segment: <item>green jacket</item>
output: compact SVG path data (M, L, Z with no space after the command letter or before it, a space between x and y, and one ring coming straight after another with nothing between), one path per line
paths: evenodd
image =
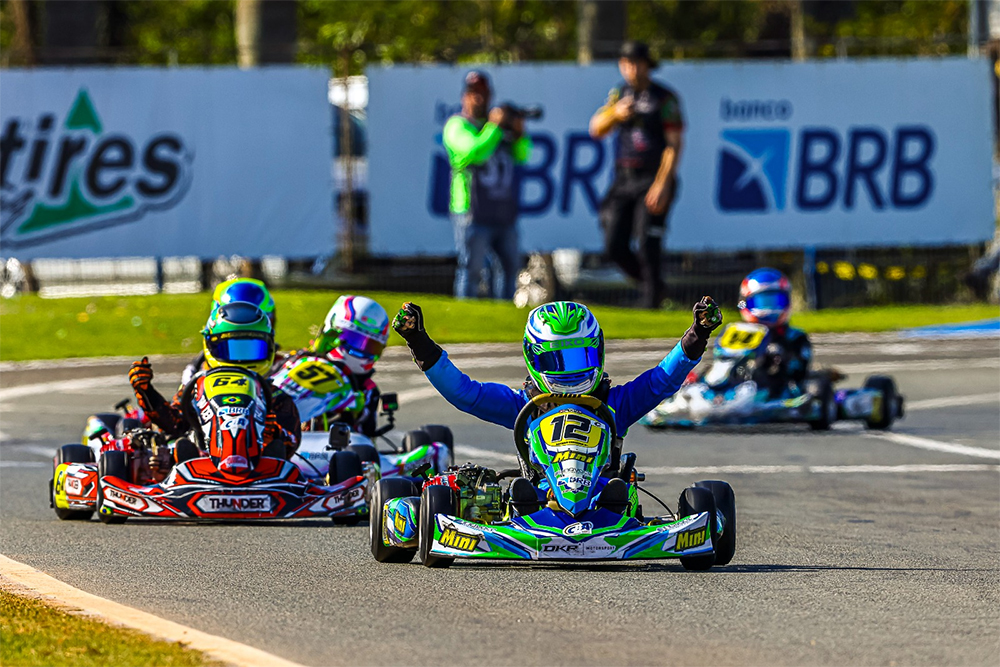
M500 144L504 132L495 124L487 122L480 129L473 122L461 115L454 115L445 124L443 132L443 143L448 155L452 171L450 203L450 212L459 214L467 213L470 209L472 174L470 167L482 165L489 161ZM515 164L525 164L529 158L532 150L532 142L526 134L511 145L511 152Z

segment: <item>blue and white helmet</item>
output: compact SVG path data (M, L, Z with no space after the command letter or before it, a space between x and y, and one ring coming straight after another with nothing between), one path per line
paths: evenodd
M551 393L578 394L588 394L598 386L604 374L604 335L596 319L586 306L573 302L551 302L535 308L529 315L524 334L523 349L528 373L539 389Z

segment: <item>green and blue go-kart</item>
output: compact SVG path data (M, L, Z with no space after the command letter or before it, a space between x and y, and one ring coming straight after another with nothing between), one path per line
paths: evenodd
M639 423L652 429L687 428L721 424L742 425L773 423L806 423L814 430L828 430L836 421L859 420L869 429L887 429L904 414L904 400L890 376L870 375L860 389L837 388L833 385L844 377L834 369L815 371L799 387L789 383L778 395L758 384L759 372L766 357L770 340L770 331L761 324L738 322L728 325L716 339L712 365L706 370L694 372L680 389L642 418Z
M621 454L621 440L616 436L613 413L600 400L589 396L543 394L532 399L520 412L513 428L521 468L500 472L469 464L417 482L406 478L382 479L373 490L370 536L372 554L380 562L408 563L416 554L427 567L447 567L456 559L561 560L629 560L679 558L685 569L702 570L731 562L736 547L736 508L733 490L725 481L702 481L682 491L676 514L646 518L639 504L637 483L645 478L634 469L635 454ZM515 502L500 483L503 478L524 476L544 492L532 509L526 513L523 502Z

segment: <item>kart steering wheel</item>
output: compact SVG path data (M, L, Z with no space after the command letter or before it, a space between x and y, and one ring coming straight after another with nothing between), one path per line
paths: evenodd
M182 415L188 423L195 435L199 448L205 449L204 435L199 417L195 411L192 401L193 393L199 379L207 378L214 374L221 372L234 372L241 373L256 381L263 390L266 412L270 412L273 398L271 382L254 371L238 367L218 367L197 373L192 377L184 387L180 398Z
M529 420L542 410L542 405L576 405L589 409L606 424L610 431L612 446L612 463L617 466L619 445L614 414L604 402L594 396L575 394L559 394L548 393L538 395L530 399L521 409L515 420L513 428L513 435L520 465L525 477L531 477L529 449L527 438L527 429Z

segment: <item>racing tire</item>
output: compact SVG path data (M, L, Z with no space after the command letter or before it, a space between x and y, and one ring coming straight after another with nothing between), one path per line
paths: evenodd
M107 451L102 454L98 464L98 480L111 475L126 481L130 481L128 456L126 452L118 451ZM101 511L102 505L102 492L98 489L97 499L98 517L101 522L107 524L124 524L128 517L114 514L106 514Z
M425 488L422 492L418 522L418 554L423 565L430 568L449 568L454 559L430 554L435 528L435 514L455 515L455 500L453 491L449 486L441 485L433 485Z
M865 428L872 430L885 430L891 427L896 418L902 411L902 401L894 381L891 377L882 375L874 375L866 378L863 389L880 391L883 397L881 414L878 419L865 419Z
M392 499L420 495L410 480L396 477L383 479L376 484L372 493L371 505L372 511L369 522L371 551L376 561L386 563L409 563L417 553L417 549L409 549L385 545L382 537L385 531L384 520L384 509L385 503Z
M93 515L93 510L74 510L55 507L54 490L54 481L55 469L61 463L93 463L95 459L93 450L89 447L79 444L68 444L61 447L57 452L53 469L53 475L49 481L49 489L50 505L54 510L58 518L65 521L88 521Z
M716 518L716 507L713 493L708 489L693 486L685 489L680 495L678 503L678 515L683 518L704 512L708 512L711 518L709 524L713 547L717 544L718 539ZM715 563L716 555L714 551L711 553L687 557L679 557L680 561L685 570L694 571L702 571L710 569Z
M726 481L701 481L696 483L695 487L708 489L713 495L717 511L723 515L725 524L723 530L716 543L714 566L721 566L729 564L735 554L737 538L737 517L735 495L733 489Z
M420 426L420 430L427 434L432 442L443 442L453 454L454 451L454 436L449 426L434 424Z
M815 431L828 431L837 418L837 407L833 385L827 377L821 376L812 381L816 383L814 393L814 400L818 402L820 407L818 418L808 422L811 429Z
M363 444L358 444L356 445L350 445L343 451L351 451L357 454L359 459L362 463L369 462L374 463L376 467L380 467L381 461L380 456L374 446Z
M202 457L202 452L195 443L186 437L182 437L175 441L173 453L175 463L179 464L184 462Z
M334 452L331 457L327 477L328 486L334 486L354 477L363 475L361 460L356 452L345 450ZM356 526L364 517L360 515L350 515L348 516L337 516L331 517L334 524L348 526Z
M402 447L405 452L412 452L422 446L429 445L434 441L427 432L420 429L408 431L404 434L402 441Z

